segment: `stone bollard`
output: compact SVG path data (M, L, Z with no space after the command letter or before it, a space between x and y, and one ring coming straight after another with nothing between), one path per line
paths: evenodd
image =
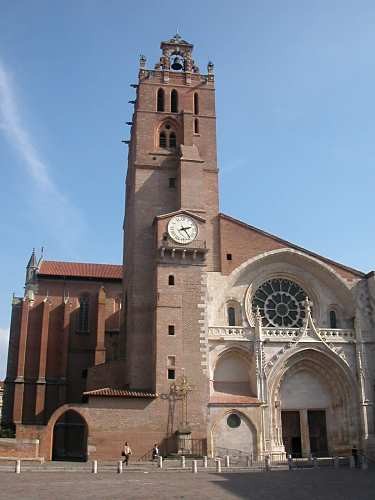
M265 457L265 469L268 473L271 469L270 462L270 457L271 456L267 455Z
M118 473L122 473L123 471L123 463L121 459L120 461L118 461L117 471Z
M163 458L162 456L158 456L158 466L161 470L163 467Z
M337 457L334 457L334 468L337 468L335 469L339 468L339 457L335 456Z
M366 470L368 469L368 465L367 458L365 455L361 455L360 460L360 467L362 470Z
M21 473L21 460L16 460L16 464L15 471L18 475L19 474Z
M192 473L196 473L198 472L197 465L197 460L193 460L192 463Z
M185 468L185 456L181 456L181 468Z
M98 469L98 464L97 460L94 460L92 463L92 473L96 474Z
M221 473L221 460L222 459L218 458L216 460L216 471L217 473Z
M320 467L319 466L317 457L313 457L312 459L313 463L313 467L316 468Z
M292 455L289 454L287 459L288 463L288 470L291 470L289 471L293 470L293 462Z
M349 464L350 468L355 468L355 461L354 456L350 456L349 459Z
M208 458L209 457L205 456L203 458L203 467L206 468L208 467Z
M249 469L252 465L252 461L250 456L248 454L247 459L247 466Z
M226 455L224 458L225 463L225 467L229 468L230 466L230 459L229 455Z

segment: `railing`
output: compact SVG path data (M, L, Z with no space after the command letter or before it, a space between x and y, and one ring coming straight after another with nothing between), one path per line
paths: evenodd
M208 338L211 340L218 340L222 339L227 340L254 340L254 331L252 328L239 326L212 326L208 328ZM289 342L298 340L302 333L302 328L286 328L264 327L262 330L262 339L264 340ZM355 341L355 331L351 329L339 329L321 328L317 330L322 339L328 342L350 343Z
M273 327L271 328L262 328L262 335L263 339L269 339L273 341L282 340L280 341L291 340L297 340L302 332L302 328L277 328ZM355 331L350 329L340 329L322 328L318 328L317 331L323 340L331 342L351 342L355 341Z
M168 239L165 240L161 240L159 243L159 247L163 248L176 249L206 249L206 241L204 240L193 240L192 242L185 244L181 244Z
M214 326L208 328L208 335L209 339L214 340L224 339L228 340L232 339L235 340L251 340L254 335L251 329L246 327L235 326Z
M264 339L268 339L296 340L301 333L301 330L298 328L277 328L271 327L273 328L262 328L262 336Z
M334 341L343 341L350 342L355 340L355 331L350 329L330 329L320 328L322 329L318 329L318 331L321 336L324 340L336 342Z

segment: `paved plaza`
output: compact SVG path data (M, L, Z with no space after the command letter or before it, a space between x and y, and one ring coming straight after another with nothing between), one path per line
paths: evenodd
M322 470L298 470L294 471L227 473L218 474L206 472L192 473L188 471L172 472L125 472L121 475L110 472L104 472L96 475L86 472L25 472L18 475L8 472L0 472L1 489L0 498L10 500L22 499L33 500L47 500L88 499L92 500L141 499L231 499L245 498L252 500L306 500L375 500L375 467L366 471L346 469L336 470L332 469Z

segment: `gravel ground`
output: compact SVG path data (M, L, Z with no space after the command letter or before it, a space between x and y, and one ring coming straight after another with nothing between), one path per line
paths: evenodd
M193 474L189 471L173 472L158 471L152 472L125 472L121 475L110 472L95 475L90 473L74 472L24 472L19 475L7 472L0 472L0 498L10 500L16 499L39 500L94 499L102 500L131 499L233 499L244 498L254 500L272 499L283 500L375 500L375 468L371 467L366 471L349 469L307 470L264 472L225 473L219 474L204 472Z

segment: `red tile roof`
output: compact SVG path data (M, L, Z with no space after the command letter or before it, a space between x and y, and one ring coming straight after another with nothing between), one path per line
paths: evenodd
M157 398L159 394L140 391L136 391L120 389L104 388L94 390L85 392L84 391L83 395L93 397L118 397L141 398Z
M42 261L38 273L39 275L48 276L55 276L76 277L85 278L108 279L122 279L123 268L121 265L88 263L55 261Z
M258 404L261 402L257 398L252 396L246 395L229 394L223 393L215 393L210 397L209 404L230 404L234 405L237 404Z

